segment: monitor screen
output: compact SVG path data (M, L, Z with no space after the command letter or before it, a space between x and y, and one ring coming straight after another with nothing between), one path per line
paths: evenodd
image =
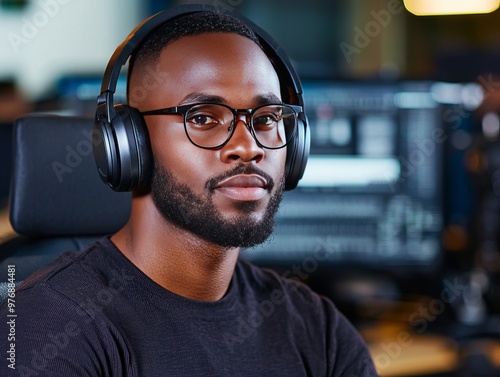
M259 263L288 264L310 258L322 263L392 266L414 265L434 265L442 256L442 236L446 218L443 191L445 183L445 152L450 140L450 126L446 114L450 106L462 106L465 85L430 82L395 82L304 82L304 98L311 131L311 151L305 173L297 189L286 193L277 217L275 232L267 242L260 246L243 251L242 257ZM454 115L464 115L459 110Z

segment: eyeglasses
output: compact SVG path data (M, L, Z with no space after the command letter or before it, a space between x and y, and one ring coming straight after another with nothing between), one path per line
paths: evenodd
M237 117L242 115L246 117L245 124L253 137L260 146L269 149L278 149L284 147L294 136L297 126L298 115L303 111L301 106L285 104L267 104L251 109L234 109L224 104L210 103L197 103L142 112L142 116L157 115L167 115L172 114L183 115L185 132L189 140L196 146L207 149L218 149L227 143L234 133Z

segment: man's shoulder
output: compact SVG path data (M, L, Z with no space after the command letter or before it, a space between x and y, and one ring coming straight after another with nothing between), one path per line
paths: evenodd
M92 243L80 251L65 252L48 264L27 278L16 290L16 296L19 301L29 301L43 299L46 304L52 301L71 300L78 294L95 291L101 284L98 277L100 273L98 266L104 264L101 259L105 258L105 243L101 240Z
M13 311L12 320L16 327L15 341L17 358L19 362L19 369L26 373L37 370L30 375L49 375L53 376L73 375L74 367L91 375L103 375L110 369L110 375L126 375L122 368L129 368L130 358L125 341L109 316L104 313L105 307L112 307L109 295L118 294L122 288L116 280L114 286L104 285L102 272L107 268L97 268L106 258L101 254L106 254L106 246L99 241L77 252L65 253L27 279L15 292L15 306L9 306L6 300L0 303L0 314L5 316ZM0 331L6 334L8 330L6 322L0 324ZM111 365L106 364L110 360L119 360Z
M18 292L25 290L31 289L37 286L49 284L55 279L71 279L73 274L77 274L85 263L89 256L89 254L93 254L101 248L100 243L97 241L78 251L71 251L65 252L27 278L18 289Z
M244 277L242 280L246 286L245 296L258 296L256 306L258 311L267 318L274 320L273 325L277 328L284 323L289 323L290 339L307 339L308 348L307 355L312 359L319 357L323 360L327 360L329 375L342 375L377 376L365 343L356 329L338 309L330 299L317 293L308 286L294 269L286 270L280 273L270 269L259 267L245 261L238 262L237 274Z

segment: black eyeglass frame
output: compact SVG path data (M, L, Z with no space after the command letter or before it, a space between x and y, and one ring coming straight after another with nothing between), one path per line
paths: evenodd
M140 112L140 114L144 116L157 115L182 115L183 117L184 128L186 135L192 144L203 149L219 149L229 142L234 133L235 127L233 124L226 140L217 146L208 147L197 144L191 138L187 129L187 114L194 106L215 105L225 107L233 113L233 122L236 122L236 117L240 114L245 114L249 116L250 121L244 123L257 144L262 148L274 150L283 148L293 139L297 132L298 119L302 119L300 115L304 113L302 106L282 103L274 103L264 104L251 109L235 109L223 103L218 103L202 102L171 107ZM269 147L262 144L256 136L253 124L253 114L260 109L269 106L284 106L292 109L295 116L295 123L293 131L282 146L276 147Z

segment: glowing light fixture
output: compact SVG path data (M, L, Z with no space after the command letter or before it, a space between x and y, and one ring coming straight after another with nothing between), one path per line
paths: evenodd
M404 4L407 10L412 13L419 16L428 15L445 15L470 14L491 13L500 7L500 0L404 0Z

